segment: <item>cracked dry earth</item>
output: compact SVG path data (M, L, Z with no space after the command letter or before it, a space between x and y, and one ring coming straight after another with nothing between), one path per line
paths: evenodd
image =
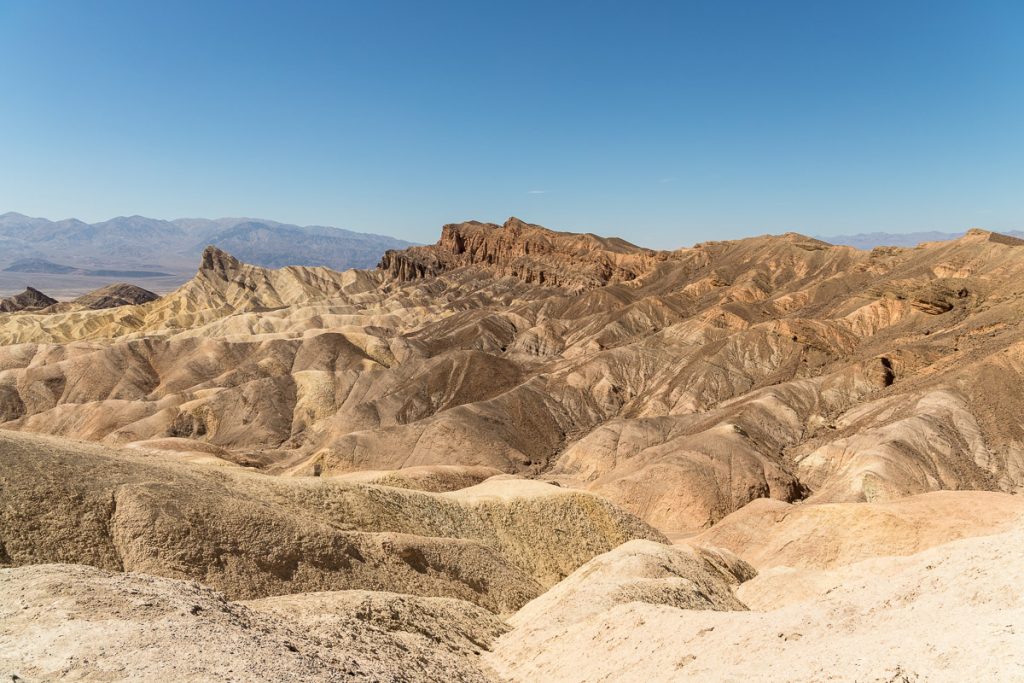
M860 251L789 233L659 252L594 235L561 233L512 219L501 226L473 222L445 226L438 244L387 253L376 270L336 272L321 268L262 269L209 247L193 280L158 300L93 309L62 305L0 314L0 678L24 681L621 681L995 681L1024 679L1024 425L1024 241L977 229L954 241Z

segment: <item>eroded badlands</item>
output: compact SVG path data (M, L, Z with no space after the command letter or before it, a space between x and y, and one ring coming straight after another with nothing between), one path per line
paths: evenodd
M1024 485L1024 241L978 229L954 241L860 251L790 233L655 252L615 239L557 232L511 219L502 226L472 223L445 226L438 244L387 253L377 270L336 272L322 268L262 269L210 247L192 281L157 300L98 308L61 304L0 314L0 675L24 681L76 680L855 681L1013 680L1024 677L1024 504L1018 494Z

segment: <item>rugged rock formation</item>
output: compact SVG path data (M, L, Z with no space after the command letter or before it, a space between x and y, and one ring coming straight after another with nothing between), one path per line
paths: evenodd
M15 296L0 299L0 312L34 311L46 308L46 307L57 303L57 301L36 289L29 287L23 292Z
M512 277L529 284L579 291L607 284L632 281L669 255L641 248L620 239L603 238L589 234L559 233L512 217L501 226L473 221L464 223L444 225L440 239L436 245L386 252L379 267L401 282L435 276L461 268L480 266L500 277Z

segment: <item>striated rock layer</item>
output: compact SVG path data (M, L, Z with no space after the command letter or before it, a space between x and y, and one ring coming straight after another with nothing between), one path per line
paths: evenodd
M386 251L379 267L397 280L406 281L436 276L461 267L483 266L499 277L513 277L527 283L578 291L611 283L631 281L648 270L656 262L665 258L665 254L642 248L617 238L603 238L590 234L560 233L510 217L502 226L474 222L444 225L437 245Z

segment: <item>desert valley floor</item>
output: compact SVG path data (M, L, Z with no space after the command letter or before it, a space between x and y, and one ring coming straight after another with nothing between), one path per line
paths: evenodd
M213 247L204 251L196 277L159 299L122 287L64 304L30 293L0 301L0 433L0 681L830 681L1024 681L1024 413L1024 240L976 229L952 241L865 251L787 233L660 252L593 235L554 232L513 218L501 226L472 222L445 226L437 244L388 252L375 270L252 267Z

